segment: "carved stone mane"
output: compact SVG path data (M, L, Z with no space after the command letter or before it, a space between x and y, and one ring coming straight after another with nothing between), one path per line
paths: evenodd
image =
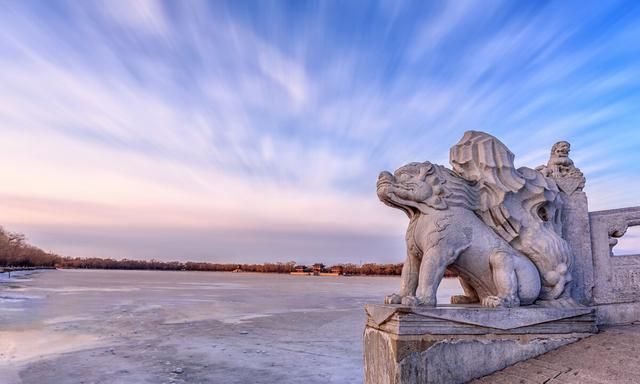
M475 183L469 182L445 167L437 164L433 164L434 173L439 181L440 185L444 190L444 199L448 206L449 205L463 207L470 210L474 210L478 209L479 200L478 199L479 195Z
M466 180L477 182L480 192L480 209L484 211L503 202L506 193L510 192L514 193L522 189L525 185L525 179L513 166L514 155L507 147L494 137L477 131L467 131L457 144L450 148L450 162L454 171Z

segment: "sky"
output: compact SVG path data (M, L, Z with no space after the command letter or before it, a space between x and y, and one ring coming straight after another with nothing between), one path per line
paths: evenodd
M149 0L73 1L0 1L0 224L9 230L24 232L30 241L44 249L68 256L225 262L402 262L407 216L380 203L374 190L377 174L415 160L448 164L448 149L468 130L481 130L497 136L516 154L515 165L533 167L546 163L552 143L563 139L572 143L571 157L586 176L590 211L640 205L640 5L635 1L367 1L153 1ZM640 250L640 236L632 237Z

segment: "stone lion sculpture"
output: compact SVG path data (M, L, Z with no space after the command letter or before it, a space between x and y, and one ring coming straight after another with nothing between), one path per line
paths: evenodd
M384 301L389 304L422 305L432 306L436 304L436 291L447 267L457 272L465 294L452 297L452 303L468 304L478 302L487 307L509 307L533 303L539 296L541 285L538 271L532 262L514 249L483 222L474 212L477 207L477 193L470 183L442 166L424 162L405 165L392 174L388 172L381 172L377 184L377 194L385 204L403 211L410 217L410 223L406 234L407 256L402 272L402 281L400 293L389 296Z
M469 131L450 149L450 160L453 170L429 163L411 163L400 168L393 174L383 171L378 178L377 191L379 197L385 204L403 210L410 218L407 234L407 260L403 266L401 292L385 298L386 303L421 305L435 305L437 288L446 268L458 272L465 295L452 298L452 303L480 303L485 306L510 306L531 304L536 300L562 305L575 304L571 299L569 285L572 279L570 271L573 255L569 246L562 236L562 199L556 182L539 171L524 167L515 169L513 153L498 139L484 132Z
M585 179L583 174L580 169L575 166L573 161L569 158L570 148L570 144L566 141L558 141L552 147L550 157L548 163L544 165L534 168L546 177L551 178L555 181L559 189L569 195L577 190L582 191L585 185Z

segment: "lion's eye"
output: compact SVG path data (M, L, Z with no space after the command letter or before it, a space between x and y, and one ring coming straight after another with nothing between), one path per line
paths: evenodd
M543 206L542 206L538 208L537 213L539 217L542 221L549 221L549 215L547 209Z

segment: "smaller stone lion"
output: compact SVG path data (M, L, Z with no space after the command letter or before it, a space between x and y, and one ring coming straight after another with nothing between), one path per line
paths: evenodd
M471 184L443 166L425 162L408 164L398 169L394 174L383 172L378 176L377 193L381 201L390 206L404 211L411 219L406 233L407 257L403 267L400 292L386 297L385 303L394 304L435 306L437 289L447 268L457 272L465 294L451 297L451 304L481 303L485 307L509 307L532 304L540 295L541 283L539 272L531 261L514 249L473 213L477 203L477 193Z
M552 147L550 157L546 167L545 165L536 167L536 170L540 172L547 177L555 177L557 178L570 176L583 178L583 174L580 169L576 168L573 161L569 158L570 148L570 143L566 141L558 141Z

